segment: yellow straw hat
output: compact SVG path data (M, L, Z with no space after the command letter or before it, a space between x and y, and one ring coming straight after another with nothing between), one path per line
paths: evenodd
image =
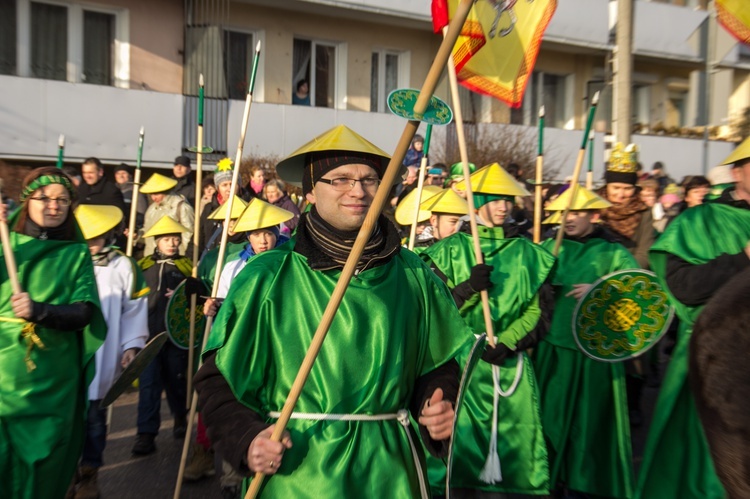
M165 176L157 173L155 173L141 186L140 192L146 194L152 194L164 192L170 190L177 184L177 180Z
M597 210L609 208L612 204L608 201L582 186L579 186L576 193L576 198L570 209L578 211L585 210ZM568 206L573 188L569 187L566 191L550 203L545 209L549 211L564 211Z
M407 194L397 206L395 212L395 219L397 223L403 226L409 226L414 222L415 200L417 193L417 188ZM440 187L432 185L424 185L422 195L422 203L441 191ZM417 219L418 223L428 220L431 214L430 211L420 209Z
M472 193L489 194L507 196L529 196L530 194L523 185L518 182L497 163L493 163L478 170L470 176ZM456 189L465 190L466 186L465 180L463 180L456 185Z
M467 201L450 188L442 189L440 193L423 202L419 208L423 210L428 210L432 213L441 213L461 215L465 215L469 213L468 205Z
M230 219L235 219L239 218L242 213L245 209L247 207L248 203L239 197L235 195L232 207L232 211ZM228 200L221 205L213 212L208 216L208 219L215 220L226 220L226 215Z
M344 125L339 125L316 137L299 148L277 164L276 170L279 176L287 182L297 186L302 186L303 175L306 165L306 158L309 153L328 151L363 153L376 156L380 158L381 173L385 170L390 160L390 155L371 143L361 136Z
M166 215L161 218L148 230L144 233L143 237L155 237L172 234L187 233L191 231L179 223L170 216Z
M750 137L748 137L726 158L719 165L724 165L733 164L740 161L745 159L750 158Z
M118 207L106 205L80 205L76 208L74 213L79 226L85 239L88 240L94 239L105 234L117 226L123 218L123 213Z
M562 217L562 212L560 211L555 211L548 217L544 220L543 219L542 224L560 224Z
M253 198L249 203L237 221L233 230L235 233L244 232L273 227L278 225L293 218L294 214L291 212L266 202L258 198Z

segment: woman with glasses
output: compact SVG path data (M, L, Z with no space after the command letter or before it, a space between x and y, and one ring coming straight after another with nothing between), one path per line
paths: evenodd
M72 213L75 192L71 179L56 167L43 167L31 171L22 182L21 207L7 220L5 207L0 205L0 223L10 225L10 246L15 258L21 292L13 293L6 264L0 266L0 464L0 497L49 498L63 497L71 482L83 444L88 385L94 375L94 354L104 340L106 328L101 312L91 257Z

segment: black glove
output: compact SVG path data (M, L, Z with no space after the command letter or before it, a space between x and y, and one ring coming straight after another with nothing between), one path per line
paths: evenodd
M186 297L190 298L194 295L201 295L206 293L206 289L202 282L198 279L193 277L187 277L185 282L184 291Z
M468 280L471 287L474 292L480 292L493 286L490 278L491 273L494 269L494 267L486 264L478 264L471 268L470 275Z
M501 366L508 357L515 354L515 352L505 345L501 343L497 343L493 349L488 343L482 355L482 359L487 362L494 365Z

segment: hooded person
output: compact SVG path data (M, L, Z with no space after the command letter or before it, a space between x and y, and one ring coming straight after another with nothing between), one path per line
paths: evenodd
M717 200L699 205L685 211L670 224L651 249L650 260L652 268L667 289L680 321L677 342L657 401L647 439L635 497L721 498L726 496L699 420L695 401L687 383L689 358L702 354L688 351L694 323L707 303L731 278L750 267L750 142L749 137L721 163L731 165L736 186L725 190ZM731 404L730 400L705 391L701 396L702 403L724 408Z
M0 497L64 497L72 480L83 448L89 385L95 374L95 354L104 341L107 329L102 314L91 257L72 213L76 196L71 179L56 167L42 167L30 171L22 181L20 197L21 206L9 220L9 242L15 258L18 281L22 292L14 293L6 264L0 266L0 434ZM6 222L6 207L0 203L0 220Z
M549 454L551 485L559 491L568 490L596 497L631 498L635 487L624 368L621 362L604 362L591 359L578 348L571 325L578 302L598 279L615 271L639 268L637 262L624 246L618 243L616 237L598 223L600 211L612 204L580 185L576 198L563 225L564 235L551 279L555 300L554 312L549 332L535 348L533 358L541 396L542 424ZM554 214L545 223L560 222L561 214L569 205L572 189L568 189L546 207ZM555 237L542 242L542 247L552 252L555 245Z
M130 364L139 350L143 348L148 337L148 317L147 296L150 291L136 262L114 247L114 230L123 218L123 213L115 206L79 205L75 211L75 217L87 242L93 263L97 286L103 314L107 325L107 336L105 342L96 352L96 374L88 389L90 402L87 420L85 441L76 486L76 499L99 497L100 493L97 480L99 468L103 465L103 454L106 446L107 426L107 408L100 408L100 403L125 366Z
M218 313L195 381L199 407L216 450L245 476L261 471L268 477L260 492L263 498L316 496L427 497L430 492L422 479L419 453L408 430L410 410L432 452L446 455L458 379L458 364L453 360L470 335L452 303L447 289L413 253L401 250L398 231L381 213L356 266L356 275L346 290L280 443L269 438L309 345L376 193L389 159L387 154L345 126L338 126L310 141L278 164L277 171L286 182L299 183L312 208L301 216L297 229L288 243L253 257L235 278Z
M166 398L174 418L173 435L176 439L184 438L187 424L187 386L188 350L178 347L171 341L167 341L159 353L143 371L139 379L139 392L136 440L132 449L132 454L139 456L151 454L156 450L155 440L160 428L160 411L162 392L166 390ZM148 297L148 319L149 341L165 330L167 307L170 298L182 281L192 274L192 260L180 254L179 250L183 238L190 233L190 229L180 224L170 216L163 216L143 235L145 239L154 238L154 252L140 260L138 264L142 270L145 280L151 291Z
M477 214L477 228L484 264L477 264L468 222L459 232L437 242L420 255L448 286L463 318L475 335L486 331L480 291L487 290L493 327L497 341L495 348L488 347L467 386L454 440L454 456L450 488L497 493L547 494L550 486L547 453L542 432L538 390L532 364L524 351L534 345L548 329L552 305L551 288L546 282L554 263L554 257L547 251L520 235L518 228L509 218L515 196L526 196L528 191L495 162L476 171L470 178ZM445 464L433 459L430 463L430 481L436 489L445 483ZM459 182L458 189L465 189Z
M190 229L181 239L180 252L187 256L189 248L192 248L192 239L195 217L193 207L181 196L170 193L177 184L177 180L165 176L155 172L141 187L140 192L149 195L152 202L149 206L144 216L144 224L143 231L148 232L157 222L167 215L183 226ZM155 240L144 237L145 241L144 256L150 256L155 251Z

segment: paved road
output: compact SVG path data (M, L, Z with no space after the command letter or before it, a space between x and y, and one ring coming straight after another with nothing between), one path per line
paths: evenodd
M172 434L173 422L168 410L166 400L162 399L162 428L156 440L157 451L149 456L135 457L130 454L136 432L135 427L138 397L137 390L123 395L115 402L111 428L104 456L105 465L99 471L99 483L103 499L164 499L173 497L182 449L183 440L174 440ZM218 472L216 477L193 483L185 483L182 488L181 499L221 499Z

